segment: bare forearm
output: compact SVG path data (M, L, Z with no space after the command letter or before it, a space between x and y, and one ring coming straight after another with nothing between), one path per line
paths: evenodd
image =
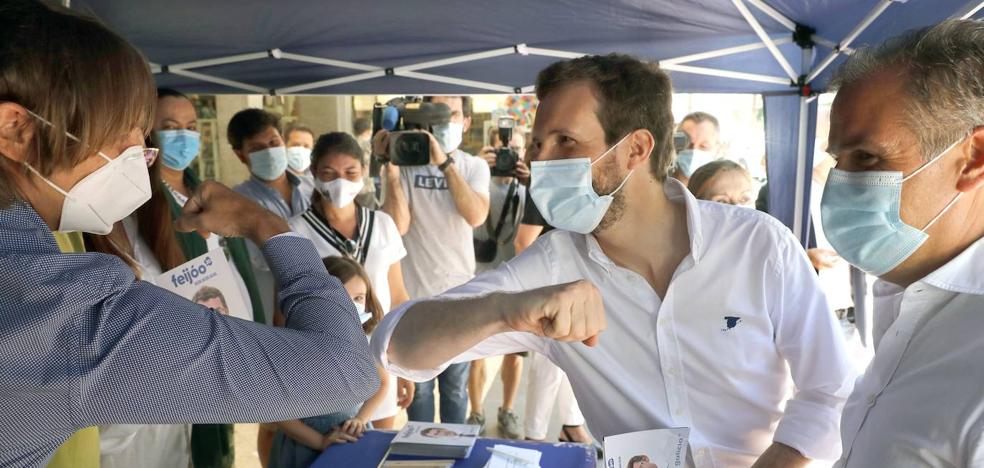
M321 451L323 447L323 435L306 424L299 420L290 420L276 423L277 427L285 433L290 438L316 451Z
M386 182L386 192L385 199L380 209L390 216L394 221L401 235L404 235L409 229L411 218L409 207L402 185L401 178L399 173L393 174L388 173L388 167L383 172Z
M774 442L760 457L751 468L799 468L807 466L811 460L802 455L796 449L780 443Z
M450 165L444 172L448 187L453 199L458 212L472 227L476 227L484 223L488 215L489 207L489 203L488 199L477 193L471 188L454 165Z
M514 240L514 246L516 255L520 254L534 242L543 230L543 226L524 224L520 224Z
M381 405L390 391L389 389L392 384L392 378L380 367L376 367L380 378L380 386L378 391L369 399L364 403L358 412L355 417L365 422L369 422L376 411Z
M449 361L456 356L470 349L488 337L511 330L502 317L501 304L502 294L493 294L476 298L457 300L435 300L416 303L404 313L392 334L387 352L389 361L405 369L433 369ZM433 343L441 343L435 347Z

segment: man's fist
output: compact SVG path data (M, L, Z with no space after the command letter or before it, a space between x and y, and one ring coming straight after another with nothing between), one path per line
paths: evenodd
M270 237L290 230L283 219L260 206L253 201L214 181L205 181L197 188L183 208L180 216L175 223L176 230L180 232L189 232L196 231L205 238L211 232L226 237L248 237L260 246Z
M601 296L597 288L589 282L581 280L575 282L545 287L505 296L508 302L502 310L506 311L504 321L513 330L527 332L564 342L582 341L590 347L598 344L598 335L607 328L605 313Z

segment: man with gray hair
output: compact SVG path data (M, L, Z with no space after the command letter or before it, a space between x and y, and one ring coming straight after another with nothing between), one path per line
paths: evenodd
M980 389L984 378L984 282L984 171L984 23L955 20L903 35L877 47L858 51L838 72L832 87L839 89L832 110L828 151L838 159L826 183L821 208L823 227L833 247L849 262L881 279L874 286L876 355L865 376L860 380L846 406L842 422L843 453L839 467L900 466L981 466L984 462L984 398Z

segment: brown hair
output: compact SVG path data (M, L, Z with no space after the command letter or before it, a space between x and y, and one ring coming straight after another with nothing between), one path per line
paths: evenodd
M612 145L627 134L638 129L648 130L653 136L655 143L650 159L651 173L659 180L664 180L674 157L673 137L674 125L671 103L673 90L669 76L655 64L645 62L627 55L611 54L602 56L588 56L554 63L539 73L536 84L537 98L541 101L551 93L568 85L586 82L593 86L598 103L597 116L605 132L606 144Z
M363 331L367 334L372 332L382 319L383 311L374 291L374 287L368 275L360 264L354 260L347 257L334 256L323 258L323 262L328 272L340 280L343 284L355 277L361 278L365 283L367 287L366 302L366 310L372 314L372 318L363 325Z
M213 299L218 298L226 309L228 309L228 305L222 292L217 288L209 286L204 286L195 292L191 300L193 302L197 303L207 301Z
M695 197L701 198L700 194L704 185L717 175L721 173L733 171L739 171L750 177L746 169L739 164L733 161L725 159L713 161L702 166L695 170L689 179L688 184L688 188Z
M637 455L630 458L630 459L627 465L627 468L634 468L634 465L639 462L645 461L646 462L650 462L650 460L648 456L644 455Z
M240 150L245 140L264 131L271 126L280 132L280 116L262 109L250 108L237 112L230 120L227 129L227 138L233 149Z
M456 97L460 99L462 104L462 114L463 118L468 118L472 117L473 113L473 104L471 96L447 96L450 97ZM433 99L438 96L423 96L423 102L433 102Z
M0 102L15 102L49 121L50 125L37 122L32 152L25 161L46 176L55 170L73 167L101 148L117 143L134 128L150 131L156 100L156 91L147 62L136 49L96 20L64 8L28 0L6 0L0 4ZM4 171L0 169L0 207L8 205L18 194ZM72 141L65 132L75 135L80 141Z
M705 122L710 122L717 131L721 130L720 129L720 125L718 119L711 114L701 111L696 111L687 115L681 120L681 124L687 121L691 121L697 124Z
M299 123L294 123L289 125L283 134L283 138L286 144L287 140L289 140L291 133L296 132L304 132L310 134L313 138L316 136L312 129L307 126L303 124Z

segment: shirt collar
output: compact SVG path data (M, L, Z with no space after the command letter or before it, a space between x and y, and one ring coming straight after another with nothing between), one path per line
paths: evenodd
M284 171L290 185L295 188L301 183L301 179L289 171ZM251 174L249 179L254 183L266 188L271 191L277 191L267 185L267 182Z
M682 183L674 178L668 177L663 185L664 192L671 202L684 204L686 209L688 234L690 239L690 256L696 265L701 257L702 247L701 213L698 201ZM593 233L585 235L588 257L603 266L610 273L612 267L617 265L604 253Z
M984 237L973 243L956 257L938 269L926 276L922 281L935 287L953 292L980 295L984 295Z

